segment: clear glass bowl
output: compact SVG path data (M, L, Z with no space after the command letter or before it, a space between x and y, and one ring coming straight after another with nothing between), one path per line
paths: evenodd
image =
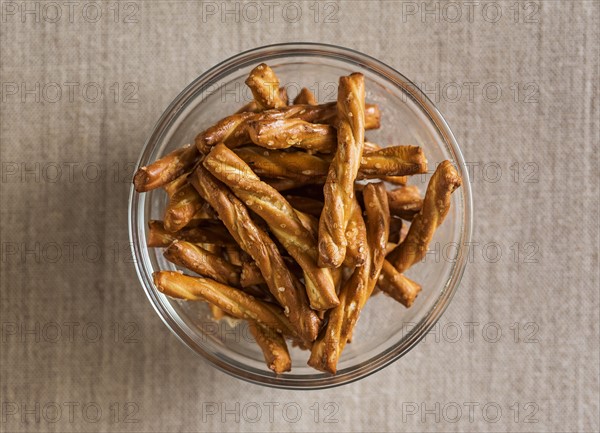
M161 249L147 248L147 223L149 219L161 219L166 203L166 194L161 190L140 194L131 189L129 213L129 230L137 273L151 303L163 321L179 339L218 368L241 379L268 386L295 389L316 389L340 385L357 380L377 371L401 357L417 344L444 312L457 288L465 268L471 232L472 210L470 183L462 154L448 125L430 100L412 83L397 71L369 56L346 48L321 44L296 43L266 46L239 54L213 67L189 85L168 107L156 125L141 154L138 166L146 165L174 149L193 141L197 133L221 118L235 111L252 98L244 83L249 71L261 62L269 63L286 86L291 97L303 86L313 89L320 103L336 100L338 77L355 72L363 73L366 80L367 102L379 104L382 114L382 128L367 132L368 139L382 145L409 144L422 146L428 159L431 173L439 162L448 158L454 163L463 179L463 185L453 194L451 209L445 221L435 234L426 263L416 264L406 274L424 287L412 307L407 309L389 297L380 294L370 299L362 313L351 343L347 345L341 357L336 375L321 373L306 365L309 353L290 346L293 367L291 372L276 376L265 365L261 351L254 343L244 322L222 320L218 324L212 320L206 303L172 300L157 291L152 281L152 272L163 269L174 270L174 266L163 258ZM424 192L430 175L416 176L410 181Z

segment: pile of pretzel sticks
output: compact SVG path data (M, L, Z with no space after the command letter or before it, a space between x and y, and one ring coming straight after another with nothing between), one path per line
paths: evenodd
M441 163L433 173L423 199L416 186L406 186L408 176L427 172L427 161L422 149L416 146L381 146L365 140L365 131L381 127L379 107L365 102L364 76L358 73L340 77L337 102L319 104L309 90L304 88L289 106L285 90L272 69L263 63L252 70L246 81L255 99L199 134L194 142L138 170L133 181L138 193L162 187L170 199L162 221L149 221L148 247L163 247L165 258L196 275L161 270L153 275L156 288L172 298L207 301L216 320L226 316L247 320L254 338L262 350L268 367L278 374L292 369L287 342L310 351L309 366L335 374L341 353L350 340L362 308L373 293L381 291L409 308L422 288L403 273L423 258L433 235L449 211L451 193L461 185L461 178L448 160Z

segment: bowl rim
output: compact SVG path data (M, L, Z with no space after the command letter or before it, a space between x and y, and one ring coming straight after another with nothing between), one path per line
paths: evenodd
M128 225L130 246L138 279L155 311L171 332L191 350L200 355L219 370L248 382L276 388L313 390L322 389L348 384L373 374L394 362L410 351L430 330L442 316L457 290L465 270L472 233L473 213L471 186L467 168L460 148L447 122L433 103L412 81L390 66L373 57L355 50L337 45L308 42L292 42L267 45L244 51L216 64L187 85L168 106L154 126L137 161L136 170L149 159L155 145L196 94L203 91L220 75L229 73L232 67L240 68L261 61L267 61L292 55L323 56L335 58L359 65L378 75L382 76L408 94L421 108L442 137L452 154L455 164L464 181L460 189L463 207L460 242L457 259L452 265L449 277L434 303L421 320L408 333L405 338L380 353L375 360L371 359L356 366L349 372L340 371L337 375L324 375L318 378L296 378L284 375L275 376L270 372L258 372L234 366L196 344L168 313L160 297L165 297L155 288L151 277L152 271L146 268L148 261L143 258L148 255L147 248L142 248L144 231L139 232L140 220L144 222L143 214L145 195L136 192L134 186L130 187Z

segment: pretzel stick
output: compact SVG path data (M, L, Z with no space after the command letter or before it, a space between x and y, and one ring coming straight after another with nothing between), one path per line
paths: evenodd
M302 225L308 232L312 236L315 241L315 247L316 245L316 240L318 237L318 218L312 215L302 212L298 210L294 209L296 214Z
M199 208L193 215L191 219L186 223L184 227L193 227L204 224L208 221L212 220L214 222L219 220L216 214L209 204L199 197L198 196L198 200L201 204Z
M386 176L387 175L395 176L400 175L410 175L427 172L427 161L422 149L417 146L392 146L364 154L361 161L360 172L364 175Z
M317 105L318 103L314 93L307 88L303 87L299 93L293 101L294 104L296 104Z
M186 172L178 177L172 181L162 186L168 196L170 200L176 192L187 184L187 178L191 172Z
M305 152L288 152L276 150L268 150L254 146L245 146L233 150L245 163L247 163L258 176L263 177L289 179L295 179L299 181L308 181L313 182L315 178L322 183L329 167L330 161L319 156L310 154Z
M257 265L253 262L242 262L242 268L240 278L240 283L242 287L247 287L260 284L264 284L265 281Z
M204 202L193 187L188 183L175 192L170 199L165 211L164 220L165 229L171 232L175 232L186 226L193 218L196 213L200 211Z
M311 119L304 119L315 123L324 123L336 126L339 121L338 110L335 102L323 104L315 106L323 108ZM378 106L375 104L365 104L365 129L369 130L372 129L377 129L380 127L381 113Z
M263 111L263 110L254 99L249 102L236 111L235 114L246 112L250 112L257 113ZM288 98L286 89L283 87L279 87L279 98L286 102L286 106L287 104Z
M419 284L411 280L397 271L393 265L387 260L385 260L378 284L378 288L408 308L412 305L421 288Z
M328 155L313 155L300 151L267 150L256 146L243 146L233 151L250 166L256 174L262 177L292 179L302 182L324 183L332 158ZM403 174L414 174L415 166L420 163L413 162L419 158L406 159L398 155L404 152L404 146L388 148L392 150L389 155L371 154L364 154L361 159L357 179L363 179L378 178L395 183L406 184L406 179ZM418 172L426 171L426 167L419 166ZM387 176L391 172L396 174L393 176ZM415 154L420 153L420 149Z
M338 92L338 145L334 158L330 165L324 189L324 207L320 218L319 235L319 265L336 268L340 266L344 260L346 253L347 241L345 231L351 216L354 185L357 176L364 145L364 109L365 102L364 75L355 73L347 77L340 77Z
M429 244L436 230L442 223L450 208L451 193L461 185L461 179L456 170L447 159L439 165L430 179L420 212L414 217L405 240L388 255L387 259L395 266L399 273L403 273L415 263L421 260L425 255Z
M287 102L280 98L279 91L279 87L280 83L278 78L272 69L263 62L251 71L245 82L251 90L255 100L259 109L263 110L283 107L287 105Z
M268 368L278 374L291 370L291 360L285 340L282 335L278 333L273 329L262 326L251 321L248 322L249 330L256 342L263 352Z
M148 224L149 230L147 243L149 247L166 247L176 240L184 240L190 242L199 244L203 243L212 244L227 244L231 245L235 242L221 223L206 223L201 226L190 228L185 228L175 233L172 233L165 230L163 222L156 220L150 220Z
M388 192L388 200L391 214L409 221L413 219L416 214L421 210L423 203L418 187L414 186L406 186L389 191Z
M248 131L251 141L261 147L269 149L284 149L292 147L300 148L316 152L327 153L334 151L336 146L336 131L334 127L329 125L312 123L296 118L287 118L289 119L269 120L271 119L253 121L248 123Z
M356 200L353 200L350 220L346 229L346 238L351 240L348 244L344 264L346 267L353 268L364 264L367 251L366 246L366 233L358 233L362 230L365 230L365 225L362 216L362 209Z
M139 168L135 174L133 180L134 186L137 192L146 192L165 185L191 169L199 158L198 150L189 144L172 152L160 159L149 165Z
M203 166L199 166L192 177L192 183L201 195L217 212L224 225L239 244L240 248L250 255L257 264L263 275L271 293L284 308L285 313L290 319L299 335L307 341L313 341L316 337L320 325L320 321L314 312L309 308L306 293L300 286L300 284L290 272L282 258L276 246L264 230L257 226L250 217L247 209L242 202L238 199L220 182L209 173Z
M220 143L204 159L203 164L213 175L232 189L233 193L268 224L271 231L289 253L298 263L304 271L306 289L311 307L317 310L326 310L338 304L332 276L330 270L317 267L316 239L304 225L297 213L279 193L261 180L234 152Z
M241 269L233 265L221 257L191 243L183 241L175 240L163 253L166 259L175 264L186 268L200 275L211 278L220 283L236 287L240 287L240 275Z
M265 111L260 113L244 112L233 114L222 119L196 136L195 143L198 150L205 154L209 152L211 147L221 142L232 148L251 142L247 128L249 121L272 120L295 118L314 123L332 123L335 127L335 122L337 118L337 111L335 103L315 105L294 105ZM365 120L367 129L379 127L380 114L377 105L371 105L367 111Z
M295 336L294 327L287 318L279 307L259 300L239 290L217 282L209 278L199 278L188 276L178 272L168 271L153 272L154 283L160 292L173 298L191 301L203 300L213 304L232 316L241 319L252 320L286 334Z
M335 374L339 358L348 340L351 336L361 311L368 299L371 295L378 280L385 257L385 249L389 232L389 212L385 187L381 182L377 184L370 184L365 187L365 206L367 215L366 238L368 252L364 265L356 268L349 279L340 290L340 305L331 310L329 314L329 321L325 330L313 344L311 355L308 364L317 369Z

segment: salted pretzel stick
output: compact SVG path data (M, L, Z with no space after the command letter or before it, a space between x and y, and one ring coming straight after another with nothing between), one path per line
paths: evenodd
M186 172L178 177L174 180L164 185L163 184L163 188L167 194L171 199L176 192L187 184L187 178L191 172Z
M258 176L273 178L292 179L302 182L324 183L332 158L328 155L313 155L300 151L267 150L256 146L245 146L234 149L234 152L244 160ZM420 158L419 156L409 159L399 156L403 151L403 146L391 147L390 155L370 154L364 154L361 159L357 179L363 179L378 178L395 183L406 184L405 174L412 174L416 170L420 172L426 172L426 167L414 162ZM396 174L393 176L387 176L391 172ZM415 155L421 152L420 149Z
M242 287L247 287L260 284L264 284L265 282L264 278L261 273L257 265L253 262L242 262L242 268L240 278L240 283Z
M314 107L323 107L312 119L304 119L316 123L324 123L336 126L339 121L338 110L335 102L331 102L333 103L321 104ZM365 106L365 129L369 130L372 129L377 129L380 127L381 113L378 106L375 104L367 104Z
M333 126L324 124L317 124L294 118L271 120L270 119L253 121L248 123L248 132L252 142L261 147L269 149L284 149L292 147L300 148L315 152L327 153L334 152L336 145L336 131Z
M339 358L346 344L352 333L362 309L371 295L378 280L385 257L385 248L389 234L389 212L385 187L381 182L377 184L369 184L365 189L365 207L367 215L366 238L368 253L363 266L356 268L340 292L340 305L330 311L328 324L326 329L313 344L311 355L308 364L317 369L335 374Z
M366 233L360 233L360 231L366 229L362 216L362 209L355 198L352 202L351 216L346 231L346 238L350 240L348 243L346 256L344 262L345 267L353 268L364 264L367 252L366 245Z
M204 202L193 187L188 183L182 187L172 195L165 211L164 220L165 229L171 232L175 232L186 226L202 208Z
M221 257L189 242L175 240L163 253L166 259L175 264L186 268L200 275L211 278L220 283L236 287L240 286L240 275L241 269L233 265Z
M147 243L149 247L166 247L176 240L183 240L194 243L201 244L205 243L207 244L232 245L236 242L230 235L223 225L219 223L208 223L190 228L185 228L175 233L172 233L165 230L163 222L158 220L150 220L148 224L149 230Z
M402 175L410 175L427 172L427 162L423 150L417 146L393 146L363 154L359 171L364 175L369 175L384 176L389 175L393 176Z
M257 104L256 100L252 100L243 106L234 113L236 114L244 112L249 112L258 113L264 110ZM287 104L288 98L286 89L283 87L279 87L279 98L286 102L286 106Z
M316 338L320 325L320 321L316 315L309 307L306 293L301 287L299 282L291 273L282 258L276 246L265 231L255 224L251 218L245 205L229 191L225 185L219 181L203 166L199 166L192 177L191 182L201 195L217 212L224 225L239 244L240 248L250 255L257 264L263 275L271 293L281 305L301 337L308 341L312 341Z
M461 178L449 160L445 160L439 165L430 179L420 212L414 217L405 240L386 257L395 266L398 272L402 273L425 256L429 244L437 228L443 221L449 211L451 194L461 185Z
M385 259L378 283L378 288L408 308L412 305L421 288L419 284L409 279L403 274L399 273L391 263Z
M363 151L364 141L365 97L364 76L358 72L346 77L340 77L338 91L338 100L337 105L339 122L337 128L338 145L333 160L330 165L324 189L324 207L320 218L319 235L319 266L338 268L344 260L348 243L345 233L351 215L354 183L357 176Z
M287 105L287 102L280 98L279 91L279 87L280 83L278 78L272 69L266 63L261 63L252 70L245 81L246 85L250 88L259 109L263 110L283 107Z
M330 123L334 125L337 118L337 112L336 103L314 105L294 105L257 113L247 112L237 113L222 119L196 136L195 143L198 150L205 154L209 152L211 147L221 142L232 148L251 142L247 127L249 121L287 119L285 118L296 118L314 123ZM367 129L378 128L380 117L379 108L373 104L367 111L365 119L365 125Z
M315 240L315 247L316 245L316 240L318 237L318 217L302 212L294 208L296 214L302 225L309 233Z
M285 339L281 334L270 328L262 326L251 321L248 322L249 330L256 342L263 352L268 368L278 374L291 370L291 360Z
M322 181L326 175L330 162L320 156L314 155L304 152L288 152L277 150L269 150L254 146L245 146L233 150L242 160L247 163L258 176L263 177L289 179L295 179L301 181L308 181L312 182L316 176Z
M209 278L198 278L185 275L179 272L167 271L153 272L154 283L159 291L170 297L191 301L204 300L218 307L235 318L251 320L289 335L295 335L294 328L281 309L274 305L265 303L242 291L217 282Z
M203 164L214 176L230 187L234 194L267 223L271 231L293 258L298 262L304 273L306 288L311 307L316 310L326 310L338 304L333 279L330 270L318 267L316 248L317 240L285 198L274 189L262 181L254 173L247 164L223 144L219 144L205 157ZM310 220L305 223L310 225Z
M404 186L388 192L388 200L391 214L409 221L413 219L416 214L421 210L423 204L423 200L420 194L418 187L414 186Z
M313 92L311 91L307 88L303 87L299 93L293 101L294 104L318 105L318 102Z
M144 166L138 169L134 176L133 183L137 192L146 192L162 186L174 180L178 177L191 169L199 158L198 150L189 144L170 153L162 158L147 166Z

